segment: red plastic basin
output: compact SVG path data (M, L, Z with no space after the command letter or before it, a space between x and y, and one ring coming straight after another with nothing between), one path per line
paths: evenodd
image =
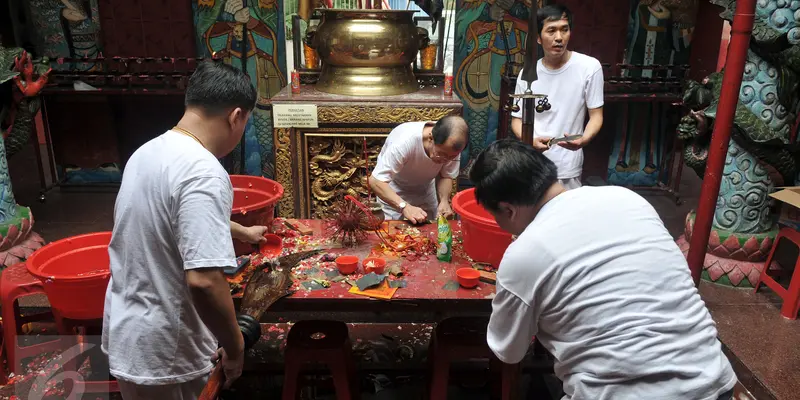
M511 234L502 230L497 224L491 214L478 204L474 192L474 187L457 193L452 200L453 209L461 218L462 237L464 250L468 256L477 262L488 263L497 269L507 248L512 241Z
M230 175L231 182L234 190L233 208L231 219L244 226L251 226L258 225L270 227L274 218L274 212L275 206L284 193L284 188L277 182L260 176L238 175ZM254 251L254 246L234 239L234 248L237 256L249 254Z
M111 273L110 272L108 248L111 238L111 232L98 232L66 238L49 244L34 252L26 261L26 267L31 274L42 281L44 289L52 308L65 318L82 320L89 319L98 319L103 318L104 300Z

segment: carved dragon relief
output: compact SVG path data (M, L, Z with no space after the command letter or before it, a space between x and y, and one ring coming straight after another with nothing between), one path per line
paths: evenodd
M309 175L311 212L312 218L328 218L334 212L337 200L348 194L358 198L364 198L368 197L367 182L367 171L364 167L362 148L363 144L363 137L308 137ZM369 165L374 166L383 143L383 138L366 140L369 157Z

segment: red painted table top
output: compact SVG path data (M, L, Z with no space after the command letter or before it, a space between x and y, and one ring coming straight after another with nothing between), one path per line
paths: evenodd
M372 302L389 303L418 302L426 303L457 302L467 301L473 305L482 304L481 309L489 307L495 291L495 286L481 281L473 290L457 286L456 269L473 266L461 249L460 226L459 221L450 221L453 232L453 258L451 262L441 262L433 255L411 260L397 256L392 253L387 254L380 244L380 240L374 232L370 232L364 242L356 247L332 249L328 252L337 255L355 255L361 260L369 256L379 256L387 260L387 268L394 264L400 266L405 273L406 287L398 289L390 301L349 293L351 285L345 281L331 283L329 288L314 290L297 287L304 279L295 279L296 292L278 301L272 308L282 308L286 307L297 310L311 310L311 303L318 303L338 304L343 310L351 307L357 312L361 304L365 305ZM317 220L300 220L314 230L314 235L291 238L284 238L284 243L290 247L284 249L284 254L320 247L340 247L329 240L325 221ZM248 267L228 279L232 282L245 282L255 267ZM421 235L429 236L435 241L436 224L430 224L418 228ZM395 227L402 222L393 221L384 223L384 230L390 232L398 232ZM335 263L313 263L319 270L335 270ZM345 278L356 280L363 275L363 266L359 262L359 271ZM301 263L301 267L294 270L295 274L310 267ZM282 221L276 220L276 227L281 225ZM241 298L241 291L234 298ZM317 260L318 256L309 260Z

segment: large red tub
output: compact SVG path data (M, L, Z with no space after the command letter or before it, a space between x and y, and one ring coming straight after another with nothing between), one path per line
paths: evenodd
M467 255L477 262L489 263L497 269L507 248L513 240L511 234L502 230L497 224L491 214L478 204L474 192L474 188L458 192L452 200L453 209L461 218L461 223L463 247Z
M44 289L52 308L64 318L84 320L89 319L99 319L103 317L104 302L106 290L111 275L108 248L111 238L112 232L99 232L70 237L50 243L34 252L26 261L26 266L29 272L42 281Z
M238 175L230 175L231 180L234 191L233 207L231 219L244 226L260 225L270 227L274 218L275 206L284 193L283 187L277 182L260 176ZM234 240L234 248L237 256L253 253L254 249L253 245L236 240Z

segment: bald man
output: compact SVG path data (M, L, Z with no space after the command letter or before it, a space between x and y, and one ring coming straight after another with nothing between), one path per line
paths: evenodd
M390 132L378 157L377 164L369 179L370 186L377 196L387 220L396 220L405 219L415 224L433 220L440 214L448 217L452 215L450 200L453 181L459 175L460 155L468 140L468 127L464 119L459 116L447 116L436 122L430 121L403 123Z

